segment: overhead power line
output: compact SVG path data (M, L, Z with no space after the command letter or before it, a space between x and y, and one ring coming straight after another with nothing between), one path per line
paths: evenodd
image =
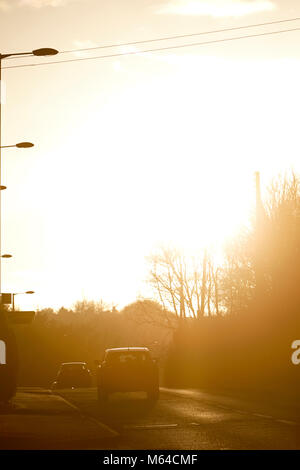
M257 23L246 25L228 28L191 33L179 35L168 36L143 40L138 40L130 42L117 43L105 45L101 45L92 47L72 49L59 51L59 54L82 52L90 51L94 50L112 48L129 46L133 45L149 43L154 42L166 41L198 36L203 35L214 34L246 29L257 27L267 26L300 20L300 17L291 18L280 20L276 20L268 22L261 23ZM11 57L7 58L13 60L26 57L27 56L20 56L16 57Z
M146 40L139 40L131 42L118 43L107 45L96 46L92 47L76 49L60 51L61 54L68 53L82 52L110 48L121 47L134 45L155 42L193 37L203 35L214 34L233 31L246 29L255 27L259 27L277 24L295 21L300 20L300 17L286 19L273 21L269 22L259 23L241 26L214 30L205 31L180 35L167 36L158 38L154 38Z
M251 38L267 36L280 34L290 32L299 31L300 27L294 28L276 31L266 32L259 33L233 37L217 39L206 41L194 43L189 43L178 45L155 48L151 49L132 51L123 52L91 57L86 57L56 61L35 63L18 65L9 66L3 67L3 69L22 68L56 64L65 63L77 62L81 61L111 58L155 52L184 48L189 47L202 46L212 44Z

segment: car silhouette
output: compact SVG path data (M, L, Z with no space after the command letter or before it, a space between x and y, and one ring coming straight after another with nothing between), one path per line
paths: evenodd
M97 373L97 383L98 397L99 401L107 400L109 394L115 392L129 392L142 391L146 392L149 400L157 400L159 395L159 378L157 361L151 357L149 349L145 347L129 347L127 348L115 348L106 350L104 356L102 363L96 362L98 364Z
M51 385L51 389L74 388L86 387L90 387L92 382L92 378L91 373L87 366L86 362L70 362L66 363L62 363L60 367L55 380Z

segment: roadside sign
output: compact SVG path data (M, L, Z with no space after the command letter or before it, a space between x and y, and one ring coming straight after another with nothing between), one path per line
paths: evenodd
M7 321L11 324L28 324L32 322L36 313L33 311L9 311L11 312L7 312Z

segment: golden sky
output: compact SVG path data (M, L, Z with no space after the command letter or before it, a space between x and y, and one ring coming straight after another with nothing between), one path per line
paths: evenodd
M272 177L291 168L299 171L299 136L300 30L282 34L144 54L35 67L3 69L5 100L3 107L3 146L28 139L36 144L33 149L6 149L2 155L2 183L9 188L2 196L2 250L15 256L3 262L2 290L16 292L32 289L38 293L34 296L20 296L16 298L21 307L68 306L82 297L116 303L121 306L148 292L144 282L146 275L145 257L160 242L176 244L196 252L208 244L219 244L247 221L254 203L253 171L261 171L262 185L267 185ZM0 36L2 53L32 50L41 47L52 47L61 51L199 32L300 17L300 3L295 0L164 0L0 0ZM300 27L300 20L291 23L151 44L151 47L177 45L245 34ZM107 53L144 50L139 46L58 55L54 60L60 60L102 55ZM3 60L3 67L7 66L52 61L51 57Z

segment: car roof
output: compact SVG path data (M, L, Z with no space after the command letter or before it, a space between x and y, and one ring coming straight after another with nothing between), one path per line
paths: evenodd
M61 363L61 366L68 365L85 365L88 363L84 362L67 362L65 363Z
M105 350L105 353L112 352L123 352L130 351L137 352L141 351L145 352L149 352L149 349L146 347L121 347L119 348L110 348Z

